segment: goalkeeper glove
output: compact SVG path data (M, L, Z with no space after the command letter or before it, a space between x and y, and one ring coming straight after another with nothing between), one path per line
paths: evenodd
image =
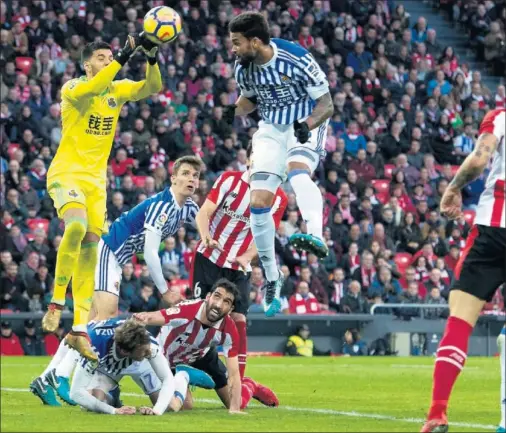
M125 45L116 55L115 60L123 66L124 66L134 53L139 49L141 45L140 36L136 33L129 33L127 37Z
M300 122L296 121L294 123L294 133L300 143L302 144L307 142L311 134L307 123L303 122L299 123Z
M158 46L145 37L144 32L140 34L140 36L141 50L144 52L150 65L152 65L156 64L157 60L157 58Z
M229 124L233 124L235 116L235 111L237 107L235 104L231 104L233 105L228 105L223 107L223 119Z

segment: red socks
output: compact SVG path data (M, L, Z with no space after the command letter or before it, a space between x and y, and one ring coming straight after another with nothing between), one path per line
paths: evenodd
M241 388L241 410L245 409L248 405L254 394L255 390L253 385L249 382L243 382Z
M464 320L451 316L447 322L444 335L438 348L433 377L433 388L432 401L428 417L428 420L445 418L447 409L449 398L457 378L464 366L467 356L469 338L473 330L472 326Z
M236 326L238 330L239 338L239 353L238 357L240 374L242 380L244 376L246 367L247 349L247 339L246 322L235 322Z

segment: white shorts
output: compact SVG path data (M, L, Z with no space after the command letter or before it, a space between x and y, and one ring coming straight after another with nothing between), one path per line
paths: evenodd
M119 293L122 276L122 269L117 260L114 254L105 242L101 239L98 246L98 263L95 272L95 291L107 292L115 295L119 297Z
M99 370L95 372L93 379L88 388L88 390L97 389L107 392L115 388L124 377L130 376L133 380L143 391L147 395L153 394L161 389L161 381L155 373L148 360L146 359L140 362L135 362L126 369L119 375L109 375L104 373Z
M299 143L295 137L293 124L287 125L274 124L269 122L261 121L259 123L258 129L253 136L252 141L252 157L251 174L261 172L275 174L284 180L286 176L287 166L288 162L300 162L305 164L314 172L318 166L320 158L325 155L325 141L329 119L317 128L311 131L310 139L304 144Z

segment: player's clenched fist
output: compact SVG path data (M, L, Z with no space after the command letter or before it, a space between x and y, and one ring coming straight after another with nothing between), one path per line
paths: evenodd
M115 414L120 415L134 415L136 412L136 408L134 407L128 406L124 406L120 408L118 408L115 410Z
M219 249L217 250L222 251L223 251L223 249L219 242L209 237L207 239L206 237L205 244L207 248Z
M309 128L308 124L305 122L298 123L300 122L296 121L295 121L293 125L294 127L294 133L300 143L302 144L307 142L311 134Z
M143 324L147 324L148 322L148 313L135 313L134 315L133 313L133 318L138 322Z

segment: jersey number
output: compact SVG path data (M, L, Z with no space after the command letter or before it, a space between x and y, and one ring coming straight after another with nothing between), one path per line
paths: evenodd
M202 290L200 286L199 287L199 282L197 282L194 287L194 297L196 298L200 298L202 293Z

